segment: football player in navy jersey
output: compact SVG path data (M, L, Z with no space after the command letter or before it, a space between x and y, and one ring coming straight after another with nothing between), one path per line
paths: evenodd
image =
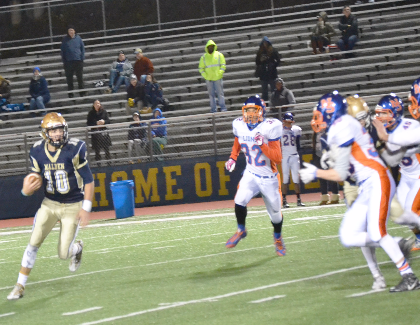
M58 248L58 256L62 259L70 259L70 271L74 272L80 267L83 245L81 240L75 241L79 225L87 225L89 218L89 214L91 210L94 187L93 177L89 167L86 155L86 143L80 140L68 138L68 126L64 118L59 113L51 112L44 116L41 125L43 139L35 143L30 151L31 172L39 175L42 181L32 181L29 175L24 179L22 193L25 197L31 195L43 184L45 197L35 216L32 233L27 247L24 253L17 283L7 298L13 300L23 297L24 289L29 275L34 265L39 247L59 220L60 226Z

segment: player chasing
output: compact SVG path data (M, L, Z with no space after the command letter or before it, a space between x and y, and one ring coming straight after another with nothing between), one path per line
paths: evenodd
M390 292L399 292L420 289L420 284L403 254L396 240L387 233L387 221L391 200L395 192L395 184L389 172L375 148L371 137L356 119L347 114L347 101L335 91L321 97L314 111L313 118L311 124L316 133L324 129L328 132L327 142L331 150L336 150L334 168L327 170L321 170L310 164L304 163L305 168L300 171L301 178L304 183L309 183L318 177L334 181L344 181L347 177L350 166L354 171L354 176L359 188L359 194L354 202L345 214L339 230L340 240L345 247L363 247L370 248L364 254L373 275L376 271L381 276L379 270L372 270L377 265L375 255L367 253L372 248L381 246L398 268L402 278L399 284L390 288Z
M86 156L86 145L82 140L68 138L68 127L64 118L58 113L53 112L46 114L41 123L43 140L36 142L30 150L30 157L32 173L25 177L22 189L23 196L29 196L39 189L43 182L45 197L35 216L31 237L22 259L21 267L16 285L7 297L8 300L15 300L23 297L25 286L29 275L34 266L38 250L47 236L59 220L60 226L58 246L58 256L62 259L70 259L69 269L73 272L77 270L81 263L83 244L81 240L74 242L80 225L88 224L94 190L93 176L90 170Z
M246 167L240 182L235 198L235 211L238 227L237 231L226 243L226 248L232 248L236 246L241 239L247 237L247 231L245 225L247 213L247 205L252 198L260 193L264 201L274 229L274 241L276 252L278 256L284 256L286 252L282 236L282 230L283 218L281 210L281 198L279 186L279 176L276 164L280 164L282 157L280 146L280 139L282 135L282 127L280 121L276 119L265 118L265 111L266 107L264 101L257 95L248 98L242 108L243 117L233 120L233 132L235 137L230 158L225 165L226 169L231 172L235 169L237 158L241 150L245 154L246 160Z
M293 124L295 121L292 113L288 112L284 114L282 119L283 123L283 129L281 141L282 161L282 186L283 208L290 208L286 198L288 191L288 187L291 171L294 188L297 198L297 206L306 206L301 202L300 193L300 181L299 177L300 161L299 157L300 143L300 138L303 130L298 126Z

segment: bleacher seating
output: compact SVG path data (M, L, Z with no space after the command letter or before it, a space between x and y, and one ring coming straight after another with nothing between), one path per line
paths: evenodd
M29 51L27 57L4 60L0 66L0 74L10 79L12 84L12 99L14 103L27 102L29 81L34 66L39 66L49 83L53 106L45 111L61 111L73 128L85 126L87 114L95 98L99 98L109 113L112 123L128 122L132 118L125 113L125 93L122 88L115 94L103 94L105 87L94 88L94 81L108 79L108 69L120 49L125 50L129 59L134 62L133 48L141 47L145 55L151 59L155 67L155 75L164 90L164 96L169 99L173 110L163 113L167 117L185 117L209 112L208 96L205 84L198 72L198 61L204 50L205 43L211 38L216 42L220 51L225 54L227 65L224 81L225 98L229 111L239 110L245 97L260 92L261 87L258 79L254 77L256 51L263 36L267 35L282 55L282 63L278 70L288 88L293 91L298 103L307 103L295 108L297 123L304 128L303 146L309 146L311 132L308 122L313 103L324 93L337 88L343 95L359 94L368 98L368 104L374 105L379 95L390 91L406 93L419 72L411 67L419 65L420 37L418 33L417 22L420 11L420 4L399 1L377 1L373 4L364 4L351 7L359 22L360 40L354 51L358 57L352 59L332 60L337 53L313 55L308 47L309 33L314 24L314 19L319 9L298 13L279 14L265 23L252 19L244 26L230 27L236 24L226 22L217 29L195 33L187 29L178 35L171 33L158 37L156 33L144 34L140 42L136 33L120 42L112 41L101 44L91 44L86 40L86 55L84 77L87 96L80 98L76 88L74 98L68 98L59 50L55 49ZM168 143L164 151L168 158L179 156L181 152L194 151L198 147L205 152L213 152L205 147L212 139L200 142L196 137L209 136L212 131L204 131L200 134L182 133L173 126L168 129ZM4 119L0 124L0 135L38 131L41 116L33 117L34 112L3 113L0 117ZM0 168L23 161L26 154L11 143L3 144L0 150ZM219 149L224 153L229 151L231 143L231 119L220 125L221 129L218 133ZM111 151L113 158L122 160L126 139L115 137ZM342 7L334 7L334 2L325 9L329 15L329 20L339 33L337 23ZM400 13L405 19L394 19ZM150 118L152 114L146 114L144 118Z

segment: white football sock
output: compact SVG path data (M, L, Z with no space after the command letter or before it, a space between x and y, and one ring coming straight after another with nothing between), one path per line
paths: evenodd
M28 275L25 275L19 272L19 274L18 278L17 283L23 285L21 286L25 287L28 277Z

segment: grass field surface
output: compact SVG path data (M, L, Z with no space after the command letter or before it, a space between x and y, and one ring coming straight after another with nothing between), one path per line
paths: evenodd
M82 265L76 273L68 271L68 261L58 260L57 253L58 230L53 230L39 251L35 267L28 281L23 299L8 302L6 298L16 281L23 252L29 239L31 227L8 228L0 230L0 313L0 324L254 324L404 324L417 322L419 312L420 290L405 293L371 292L371 286L373 281L360 249L346 249L340 244L337 234L345 209L344 205L323 207L309 206L284 210L283 236L287 250L287 256L278 257L275 252L270 221L264 207L249 208L247 222L248 236L232 249L225 249L225 242L236 230L236 220L232 209L154 216L140 216L119 220L100 220L81 230L78 237L85 242ZM400 281L399 272L382 250L378 248L377 255L389 288ZM411 233L408 229L389 222L388 227L391 235L408 237ZM415 253L410 265L420 276L420 263Z

